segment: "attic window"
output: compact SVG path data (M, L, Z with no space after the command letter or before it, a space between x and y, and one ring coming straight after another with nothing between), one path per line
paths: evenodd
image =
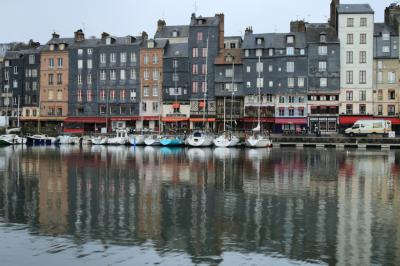
M49 49L49 50L53 51L55 49L55 45L54 44L50 44Z
M327 40L327 35L322 33L321 35L320 33L320 41L321 43L325 43Z
M197 22L198 26L199 25L205 24L204 23L203 19L198 19Z
M382 34L382 40L385 40L386 41L390 39L390 34L386 32Z
M258 45L262 45L263 41L263 38L256 38L256 44Z
M62 43L60 44L59 45L59 50L64 50L65 46L66 45Z
M148 41L147 46L147 48L154 48L154 41Z
M111 37L107 37L106 40L106 44L109 45L111 44Z
M172 37L178 37L178 31L174 30L172 33Z
M291 44L294 43L294 36L287 36L286 39L287 44Z

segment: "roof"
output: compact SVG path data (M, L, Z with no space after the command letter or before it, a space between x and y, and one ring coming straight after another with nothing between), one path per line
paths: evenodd
M219 20L219 15L217 14L213 17L202 17L201 15L197 17L196 16L193 12L191 19L191 21L190 26L218 26L219 24L220 18ZM197 22L198 20L202 20L205 21L201 24L198 24Z
M170 44L166 47L164 55L165 58L187 57L188 57L188 43L173 43L175 44Z
M242 49L238 48L234 49L222 49L219 53L215 60L214 64L219 65L230 65L233 63L231 62L227 62L225 61L225 57L229 54L233 56L234 58L234 64L242 64Z
M154 37L155 39L166 38L177 38L188 37L189 35L189 26L185 25L177 25L175 26L165 26L161 28L161 30L156 32ZM173 37L172 32L176 31L178 32L178 36L177 37Z
M242 46L243 49L270 48L278 48L284 49L287 47L286 42L286 36L295 36L294 47L297 48L306 48L306 34L303 32L293 32L291 33L273 33L255 34L251 33L249 34L245 34L244 39ZM256 38L264 38L263 44L259 45L256 44Z
M337 7L337 13L340 14L374 14L374 12L370 5L368 4L339 4Z
M168 40L163 39L159 40L149 39L151 40L147 40L142 43L142 47L143 49L147 49L147 43L150 41L154 41L154 45L155 44L153 48L164 49L168 42Z
M397 35L397 34L394 28L391 26L384 23L374 23L374 36L378 36L382 34L383 33L390 33L392 35Z
M306 34L307 42L310 43L319 43L320 41L320 35L324 33L326 34L327 38L327 42L335 42L339 43L339 40L337 36L335 28L331 27L328 23L307 23L306 26Z

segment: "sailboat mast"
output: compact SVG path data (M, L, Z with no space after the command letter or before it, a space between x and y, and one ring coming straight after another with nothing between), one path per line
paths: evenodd
M204 96L203 103L204 101L203 116L203 128L204 130L205 126L206 120L205 122L206 116L206 111L207 105L206 101L207 95L208 85L207 87L208 77L208 58L209 40L209 32L207 36L206 53L206 57L205 66L206 64L205 73L205 81Z
M175 95L175 104L177 104L178 87L177 86L177 72L178 60L176 57L174 61L173 60L174 75L173 80L174 78ZM178 122L175 122L175 126L177 131L178 131ZM174 109L173 112L175 111Z
M18 96L18 100L17 113L17 128L21 127L20 126L20 96Z
M258 56L258 78L257 82L258 92L258 125L256 126L259 126L261 131L260 117L261 101L261 75L260 66L261 64L260 60L260 56Z
M233 105L234 89L234 65L235 67L234 60L234 56L232 59L232 83L231 87L232 93L231 91L232 95L231 100L230 117L230 125L232 131L233 128Z

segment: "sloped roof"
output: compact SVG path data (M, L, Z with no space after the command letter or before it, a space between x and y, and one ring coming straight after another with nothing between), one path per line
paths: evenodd
M368 4L341 4L337 6L337 12L340 14L374 14L374 12L370 5Z
M327 38L327 42L335 42L339 43L339 40L336 33L336 30L327 23L307 23L306 26L306 34L307 42L310 43L316 43L320 42L320 35L324 33L326 34Z
M188 37L189 35L189 26L185 25L179 25L175 26L165 26L155 33L155 39L164 38L177 38ZM177 37L173 37L173 32L176 31L178 32L178 36Z
M295 36L294 45L295 48L304 48L306 45L306 34L303 32L294 32L292 33L277 33L249 34L245 34L244 39L242 46L243 49L269 48L282 49L286 48L286 36ZM256 45L256 38L263 38L264 40L261 45Z

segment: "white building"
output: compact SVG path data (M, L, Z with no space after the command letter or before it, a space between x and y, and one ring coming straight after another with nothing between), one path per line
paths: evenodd
M336 6L337 18L337 25L338 37L340 41L340 69L341 76L339 101L340 99L339 114L353 116L353 119L343 119L340 124L352 124L354 120L358 120L357 116L369 115L373 115L373 85L372 81L373 61L373 42L374 20L374 12L369 4L340 4Z

